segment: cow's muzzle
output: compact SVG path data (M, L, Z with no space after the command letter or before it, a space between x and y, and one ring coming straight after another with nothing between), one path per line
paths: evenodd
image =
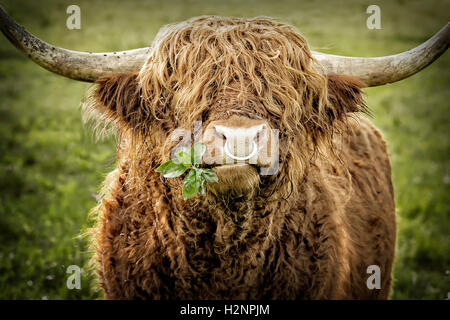
M215 166L239 164L248 164L263 168L267 168L272 167L278 163L278 131L273 129L263 120L255 120L242 117L235 117L225 120L211 121L207 127L203 136L203 141L207 148L203 160L207 166Z

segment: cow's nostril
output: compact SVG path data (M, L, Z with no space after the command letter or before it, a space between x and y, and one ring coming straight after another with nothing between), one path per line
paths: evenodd
M218 139L224 143L225 143L226 139L227 140L225 135L221 132L218 132L216 129L215 133L216 131L216 135Z
M254 140L257 144L261 139L262 137L262 134L263 133L259 132L255 135Z

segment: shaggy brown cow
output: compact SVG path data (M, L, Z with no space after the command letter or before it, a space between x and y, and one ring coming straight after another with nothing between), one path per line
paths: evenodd
M304 39L289 26L266 18L245 19L212 17L199 17L163 28L157 36L140 71L106 75L97 80L83 105L86 114L116 125L119 132L117 167L107 178L99 205L94 211L99 223L93 230L99 278L108 299L358 299L387 298L389 294L396 233L394 200L389 159L381 133L360 113L366 113L361 90L366 84L356 77L328 74L329 70L339 70L339 66L321 59L323 66L315 58ZM170 138L176 128L192 129L196 120L201 120L205 128L214 133L239 131L246 135L255 125L279 130L278 158L278 170L273 175L260 175L258 168L267 165L261 162L211 166L219 178L219 183L208 183L206 195L184 200L181 194L182 178L166 179L154 170L168 159L178 142ZM443 42L445 47L425 64L413 66L407 73L392 72L381 77L377 70L360 77L371 86L394 81L419 71L448 47L448 27L434 41ZM36 60L53 71L78 79L93 80L99 77L98 71L84 70L82 65L74 71L73 60L67 57L69 68ZM381 288L369 289L367 267L377 265L381 272ZM13 24L3 15L4 26ZM206 132L203 141L211 148ZM55 54L49 61L61 59ZM14 33L3 26L4 33Z

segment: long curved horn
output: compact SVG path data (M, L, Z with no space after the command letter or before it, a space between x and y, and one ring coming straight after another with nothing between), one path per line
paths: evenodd
M20 50L39 65L53 72L73 79L91 82L103 76L114 73L138 71L144 63L149 52L149 47L125 51L109 53L97 53L81 52L55 47L30 34L22 27L13 21L0 6L0 29L11 42ZM398 81L413 75L430 64L446 51L449 46L450 38L450 22L443 28L427 41L415 48L405 52L389 56L367 58L359 57L349 57L325 54L317 52L313 52L314 57L322 64L326 72L332 74L343 74L357 77L364 81L369 86L377 86Z
M325 54L317 52L313 52L314 57L321 63L328 73L335 74L343 74L357 77L364 81L368 86L377 86L395 82L406 78L413 75L429 65L448 49L450 41L450 22L430 39L418 46L410 50L394 55L378 57L349 57Z
M101 77L112 73L133 72L139 70L144 63L150 49L150 47L110 53L95 53L74 51L53 46L32 35L10 18L0 5L0 29L13 45L39 65L53 72L72 79L90 82L92 82Z

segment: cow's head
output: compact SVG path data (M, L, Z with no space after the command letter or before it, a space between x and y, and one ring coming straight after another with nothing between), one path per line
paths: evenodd
M140 166L148 159L152 159L152 167L167 161L179 145L189 145L195 140L201 140L207 147L203 165L213 168L219 178L219 183L210 183L208 189L218 195L255 193L266 187L272 188L281 184L281 179L297 183L312 156L328 151L333 133L346 118L348 113L360 111L363 107L360 88L364 86L363 82L355 78L327 76L313 56L305 40L289 26L266 18L246 19L214 17L199 17L180 23L167 26L161 30L154 41L147 60L139 72L108 76L98 79L87 104L87 110L98 112L107 119L115 122L131 144L126 159L130 159Z
M1 29L14 44L47 69L78 80L96 81L85 102L86 112L99 114L100 118L116 124L121 134L120 160L128 162L132 174L141 185L157 166L167 160L186 135L179 135L179 128L190 132L188 141L201 140L208 146L203 165L214 168L219 177L219 182L209 185L211 194L218 197L269 196L277 189L278 196L287 197L295 189L312 156L320 154L333 155L331 140L336 130L342 129L348 114L364 110L361 87L380 85L405 78L424 68L448 48L450 29L448 25L432 38L417 48L394 56L374 58L354 58L328 55L312 52L304 39L290 26L265 18L248 19L213 17L199 17L161 28L151 47L123 52L96 54L75 52L53 47L32 36L15 23L1 10ZM180 187L180 181L166 182L175 188Z

